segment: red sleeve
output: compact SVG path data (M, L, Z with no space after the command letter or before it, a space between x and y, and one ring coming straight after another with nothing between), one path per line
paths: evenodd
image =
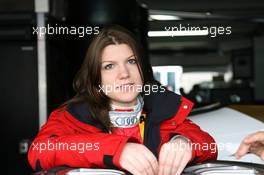
M86 132L88 131L83 132L77 131L65 122L64 112L58 112L56 111L51 114L48 121L41 129L39 133L31 145L28 154L28 159L33 169L38 171L42 169L46 170L58 166L83 167L108 167L115 166L121 168L119 162L119 158L122 151L126 143L130 138L125 136L121 136L113 134L104 133L96 131Z
M199 163L203 162L207 160L216 160L217 158L217 147L215 142L213 138L207 133L201 130L200 127L190 121L191 120L186 119L183 123L178 126L174 134L178 134L190 139L192 147L192 158L191 162Z
M187 138L191 141L192 147L192 157L191 162L194 163L199 163L208 160L216 160L218 152L217 151L217 146L214 140L208 133L204 131L198 126L188 119L187 118L187 117L190 112L192 108L193 104L192 102L183 97L181 97L182 101L182 103L180 107L175 116L171 119L165 122L164 121L163 127L165 124L165 127L170 127L175 128L170 130L173 132L167 133L163 133L163 141L161 144L168 142L170 138L176 135L181 135Z

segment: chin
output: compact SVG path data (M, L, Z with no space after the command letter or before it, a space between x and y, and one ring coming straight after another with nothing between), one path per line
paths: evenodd
M133 93L132 94L130 93L119 93L121 94L117 94L114 99L117 101L124 103L130 103L132 102L137 98L138 94L137 92L137 94Z

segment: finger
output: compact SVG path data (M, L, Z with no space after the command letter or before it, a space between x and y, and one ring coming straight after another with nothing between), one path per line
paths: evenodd
M264 145L258 142L254 142L256 143L253 143L249 149L250 152L255 154L262 158L262 154L264 153Z
M155 162L155 156L144 146L142 146L138 151L139 155L137 156L136 157L138 161L141 165L141 170L139 171L145 172L147 174L152 175L156 173L152 166L152 162ZM154 156L154 160L148 160L153 158ZM153 157L151 156L153 155Z
M151 151L149 151L146 147L145 156L151 166L152 172L152 174L157 174L158 170L158 162L156 158Z
M259 154L261 155L259 155L262 160L264 161L264 150Z
M248 136L243 140L244 142L249 144L250 143L257 142L255 141L264 142L264 131L260 131L252 134L251 134Z
M173 162L176 162L177 156L177 151L174 151L174 153L170 152L169 155L171 158L172 156L171 160L168 160L168 162L172 162L169 164L171 164L170 168L168 169L170 169L169 174L175 174L176 170L174 170L178 167L175 167L175 163Z
M184 140L178 140L177 144L174 145L178 147L173 148L177 151L175 159L173 163L173 172L171 173L175 174L178 170L182 164L182 161L186 161L187 163L185 163L184 167L182 168L184 168L189 161L191 160L192 156L192 152L190 143L188 143Z
M173 166L173 161L175 157L177 152L175 148L174 149L174 144L172 143L167 143L165 147L164 148L164 154L165 156L161 159L161 163L162 171L161 171L163 175L167 175L171 173Z
M242 142L239 147L236 153L235 154L236 159L239 159L247 153L248 153L250 146L251 145L243 142Z
M127 171L128 171L134 175L141 175L140 171L138 171L135 167L131 166L130 165L128 169L127 167Z
M168 175L166 174L171 174L173 170L173 163L177 153L177 151L174 147L172 143L171 142L169 146L166 150L167 153L165 154L167 155L165 161L164 166L163 166L164 168L164 172L163 170L164 174Z
M264 153L263 151L260 157L264 162Z
M183 156L181 160L180 164L175 174L178 175L180 175L186 166L189 162L191 158L190 154L189 156L188 153L184 155Z
M166 145L162 145L159 155L159 158L158 162L159 166L158 171L158 175L163 175L163 166L164 162L163 164L164 157L163 159L165 153L164 150L164 148L162 148Z
M177 159L180 155L180 150L177 144L173 143L173 146L171 150L170 148L170 152L168 154L170 158L170 159L166 161L171 162L170 170L169 174L175 174L177 167L174 166L176 166L175 162L178 162Z
M181 162L183 158L183 152L182 151L178 151L176 155L173 163L172 174L175 174L178 170L180 166Z
M142 174L147 174L145 175L153 174L151 170L152 169L151 166L148 161L143 155L144 154L139 154L141 155L136 156L136 160L135 160L137 163L137 170Z
M168 152L166 151L169 146L168 143L166 143L162 145L159 156L159 166L158 175L164 175L165 171L165 164L166 160L165 162Z
M136 158L131 156L128 160L128 166L126 166L127 168L125 169L134 175L141 175L142 173L140 172L140 168L141 166L138 162Z
M150 157L147 158L151 167L152 173L153 174L157 174L158 172L159 166L158 162L156 158L152 153L151 151L151 154L146 155Z

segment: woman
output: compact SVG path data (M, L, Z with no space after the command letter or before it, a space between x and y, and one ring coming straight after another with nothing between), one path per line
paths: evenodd
M74 87L77 95L60 108L52 112L47 122L42 128L32 144L28 154L29 162L34 169L48 169L52 167L64 165L72 167L95 167L118 168L128 171L133 174L180 174L188 163L194 163L216 159L218 153L198 147L205 144L215 144L213 138L203 131L196 125L186 118L192 107L192 103L183 97L167 90L154 80L151 66L144 56L142 49L133 35L125 29L118 26L112 26L103 29L92 41L87 51L86 57L74 81Z

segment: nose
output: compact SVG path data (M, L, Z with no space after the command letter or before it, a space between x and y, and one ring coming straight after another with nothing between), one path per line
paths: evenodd
M124 79L129 77L129 70L127 66L125 65L120 65L119 70L119 77L120 79Z

